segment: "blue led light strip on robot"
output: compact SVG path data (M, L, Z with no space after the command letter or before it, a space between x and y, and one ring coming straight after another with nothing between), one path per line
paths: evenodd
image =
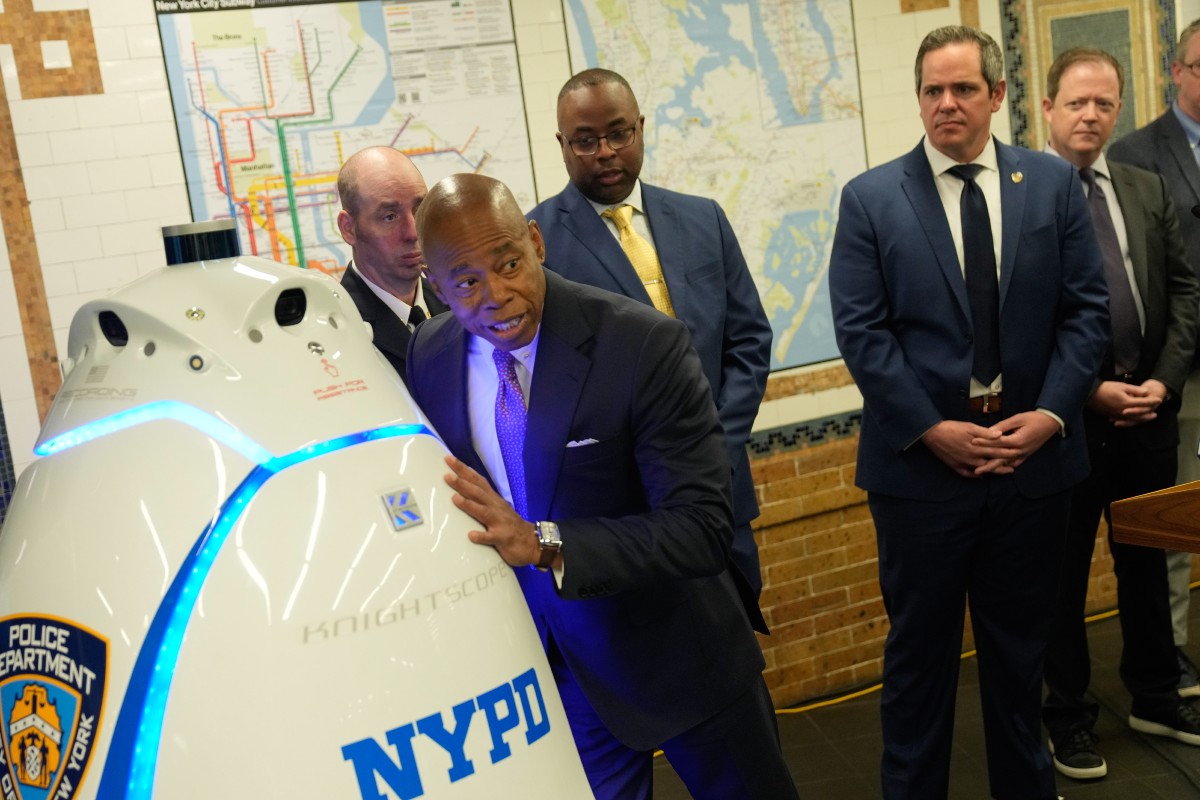
M188 404L164 401L134 408L75 429L45 443L38 450L42 455L59 452L108 434L159 419L175 419L203 431L258 463L228 498L214 521L205 529L184 560L163 599L139 651L111 741L97 796L106 800L150 800L167 701L184 634L203 585L225 540L255 494L272 476L305 461L368 442L405 436L436 434L421 424L392 425L336 438L276 457L228 424Z
M38 456L48 456L123 430L157 420L171 419L206 433L259 465L271 460L273 454L233 426L211 414L188 404L177 401L158 401L128 409L70 430L39 445L34 451Z

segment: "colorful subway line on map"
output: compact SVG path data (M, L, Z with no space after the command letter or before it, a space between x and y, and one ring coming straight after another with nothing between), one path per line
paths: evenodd
M301 225L301 213L314 213L314 229L327 239L322 243L341 246L335 219L339 208L336 187L337 172L346 157L334 112L334 92L364 49L359 45L342 61L319 101L313 78L324 61L320 32L296 22L295 36L297 45L295 72L300 75L301 99L292 98L293 110L283 110L276 86L279 74L287 71L287 55L252 42L259 96L223 107L211 100L205 86L214 87L222 97L233 98L222 85L217 66L206 65L203 50L194 39L191 43L194 78L187 81L190 107L203 118L215 186L227 203L227 216L237 221L249 253L334 274L344 265L337 259L307 257ZM323 170L298 166L310 161L288 140L304 127L332 134L338 162ZM429 144L397 148L413 159L448 154L460 158L467 169L480 172L491 157L486 150L475 160L466 155L479 130L477 125L461 145ZM389 137L395 148L417 117L408 113ZM261 234L267 235L267 248L261 248Z

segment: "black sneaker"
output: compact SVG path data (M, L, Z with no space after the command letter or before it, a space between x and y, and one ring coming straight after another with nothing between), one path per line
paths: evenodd
M1107 765L1104 759L1095 748L1098 738L1092 731L1084 728L1072 728L1056 740L1051 738L1049 747L1056 770L1067 777L1079 780L1099 779L1107 775Z
M1177 649L1177 658L1180 674L1180 680L1178 686L1178 693L1180 697L1200 697L1200 673L1181 647Z
M1135 730L1143 733L1171 738L1190 745L1200 746L1200 713L1189 704L1181 702L1167 718L1154 720L1138 717L1131 714L1128 719L1130 726Z

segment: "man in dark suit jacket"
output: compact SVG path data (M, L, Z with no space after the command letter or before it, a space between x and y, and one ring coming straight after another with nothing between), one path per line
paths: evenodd
M1160 174L1165 181L1176 211L1188 261L1194 272L1200 276L1200 218L1195 214L1200 207L1200 167L1196 158L1200 141L1200 35L1200 19L1196 19L1181 31L1171 69L1178 96L1169 109L1153 122L1113 143L1106 154L1109 160L1133 165ZM1177 657L1182 672L1179 693L1185 696L1200 696L1200 673L1182 648L1188 643L1188 624L1193 554L1185 552L1167 552L1171 604ZM1177 482L1182 483L1200 480L1200 460L1196 457L1200 439L1200 369L1192 369L1178 416L1180 440L1177 456Z
M543 269L544 248L536 222L526 222L508 190L491 177L457 174L432 188L417 216L430 282L453 312L423 325L413 336L408 363L411 392L455 457L448 459L456 504L484 526L468 535L474 542L493 545L517 574L544 643L591 786L599 799L650 798L653 749L661 747L696 798L785 798L797 796L779 747L770 698L760 673L764 663L748 617L758 609L740 602L729 572L730 518L728 461L709 389L683 324L626 298L568 281Z
M629 84L617 72L591 68L571 78L559 91L557 137L571 181L564 190L536 207L527 217L537 222L547 245L547 267L570 279L599 287L651 305L651 297L620 243L616 222L600 216L606 209L627 204L633 207L632 227L651 242L659 260L672 314L687 325L717 406L732 467L734 523L734 560L756 598L762 589L759 559L750 524L759 512L746 446L763 395L770 367L771 328L736 237L723 210L715 201L654 187L639 181L644 151L644 120Z
M1194 270L1200 271L1200 220L1193 211L1200 203L1200 166L1197 161L1196 146L1200 139L1200 35L1200 18L1191 23L1181 32L1172 66L1172 76L1177 89L1177 97L1168 110L1148 125L1125 136L1112 144L1107 154L1110 160L1133 165L1159 174L1164 178L1179 218L1181 236L1184 242L1188 260Z
M1055 798L1054 770L1040 736L1040 693L1043 659L1056 590L1070 488L1088 473L1080 412L1107 343L1106 294L1102 266L1077 173L1059 158L999 144L990 135L990 116L1002 106L1005 92L1001 51L990 35L955 25L927 34L918 51L915 73L926 137L912 152L855 178L844 187L831 258L830 283L836 334L843 357L865 400L855 482L866 490L877 533L881 587L891 626L885 649L882 712L884 747L882 778L885 798L946 797L964 607L969 598L978 659L990 785L994 798Z
M1083 414L1092 472L1073 492L1060 592L1045 670L1048 693L1043 711L1057 770L1070 778L1100 779L1108 772L1093 732L1099 706L1084 697L1091 679L1084 614L1092 556L1100 515L1108 516L1110 502L1172 486L1175 480L1178 433L1176 414L1192 360L1200 285L1185 258L1176 214L1161 176L1105 159L1103 152L1120 112L1124 80L1121 64L1105 51L1083 47L1060 52L1049 70L1043 112L1049 127L1048 152L1057 153L1079 170L1088 193L1109 287L1113 339ZM1160 549L1122 544L1108 537L1117 577L1123 648L1120 673L1133 699L1129 723L1136 730L1200 746L1200 715L1177 696L1179 673L1172 633L1165 552Z
M338 190L342 207L336 220L342 237L352 247L353 259L342 276L342 283L365 321L371 325L374 345L385 356L402 380L406 380L405 360L412 330L426 318L444 312L447 308L435 295L421 276L422 255L418 246L414 215L426 192L424 179L408 157L391 147L379 146L365 149L351 156L339 171Z

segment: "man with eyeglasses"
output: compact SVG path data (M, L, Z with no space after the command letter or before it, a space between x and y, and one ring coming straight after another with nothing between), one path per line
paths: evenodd
M1178 96L1165 113L1147 125L1112 144L1106 155L1110 160L1133 165L1160 174L1165 181L1179 220L1179 227L1191 268L1200 275L1200 160L1200 35L1200 19L1196 19L1181 31L1171 70ZM1200 696L1200 675L1184 649L1188 641L1188 623L1192 558L1191 553L1168 551L1167 557L1174 639L1180 671L1179 695L1186 697ZM1200 363L1195 362L1186 384L1178 417L1180 440L1177 454L1178 468L1177 483L1200 481L1200 462L1197 458L1197 447L1200 442Z
M587 69L568 80L558 94L556 133L570 181L562 192L538 205L527 217L539 224L546 245L546 267L570 279L612 291L653 306L686 324L712 390L732 466L734 519L733 572L740 593L754 607L762 586L757 548L749 524L759 513L745 445L763 395L770 366L771 328L735 235L722 208L713 200L670 191L639 181L643 161L645 121L631 87L621 75L606 69ZM757 629L766 632L761 619L753 621Z

